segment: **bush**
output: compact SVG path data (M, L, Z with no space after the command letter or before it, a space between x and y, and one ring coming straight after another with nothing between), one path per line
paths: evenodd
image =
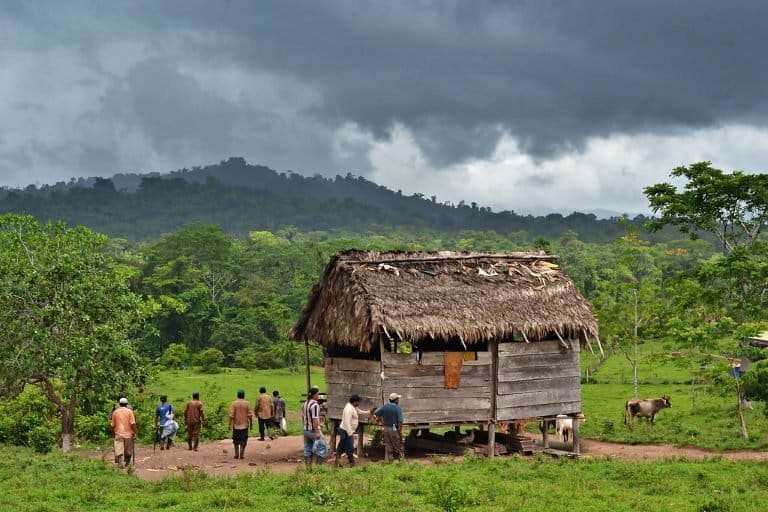
M40 452L47 452L57 444L59 431L61 425L55 408L37 386L27 386L17 397L0 401L0 442L11 444L31 447Z
M198 354L197 361L200 366L203 373L219 373L221 370L221 366L224 360L224 354L219 350L215 348L208 348Z
M190 355L187 348L184 344L174 343L169 345L161 357L160 361L163 366L170 369L181 369L185 368L189 361Z
M277 359L274 350L269 350L253 346L249 346L235 353L234 360L238 366L249 370L268 369L273 369L282 367Z

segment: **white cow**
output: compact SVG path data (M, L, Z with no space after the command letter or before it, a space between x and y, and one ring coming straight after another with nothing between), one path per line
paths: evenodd
M563 442L567 442L569 437L573 431L573 418L569 417L566 415L557 415L556 418L556 431L558 435L562 436ZM586 420L585 416L580 412L577 417L579 425L583 424Z

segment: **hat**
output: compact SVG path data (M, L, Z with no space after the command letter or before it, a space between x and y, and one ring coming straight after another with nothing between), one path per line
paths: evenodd
M119 400L119 404L124 405L128 404L128 402L127 398L123 397L122 396Z
M389 401L391 402L397 400L401 398L401 395L393 392L389 396Z

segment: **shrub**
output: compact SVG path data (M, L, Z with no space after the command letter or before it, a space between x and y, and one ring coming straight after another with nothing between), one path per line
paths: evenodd
M238 366L249 370L266 369L272 369L281 367L280 363L277 359L274 350L269 350L265 348L261 348L254 346L250 346L235 352L234 359Z
M187 348L184 344L174 343L169 345L161 357L160 361L163 366L170 369L180 369L185 368L189 361L190 355Z
M197 362L200 366L203 373L219 373L224 359L223 353L219 350L215 348L208 348L198 354Z

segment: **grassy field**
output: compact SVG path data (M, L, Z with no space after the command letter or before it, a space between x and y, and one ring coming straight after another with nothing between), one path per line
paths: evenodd
M262 473L223 479L213 478L194 470L185 471L182 476L157 482L148 482L120 473L104 462L56 454L41 456L24 449L0 446L0 510L32 512L89 510L96 511L163 510L180 512L218 509L232 511L249 511L261 506L283 511L330 510L367 511L382 510L458 511L463 510L498 511L506 510L529 511L573 509L595 511L749 511L760 510L768 498L768 468L763 464L712 459L704 462L674 461L647 463L630 463L600 460L560 461L543 459L499 458L492 460L471 458L459 463L373 465L350 470L337 470L329 467L286 474Z
M242 388L246 393L246 398L253 403L258 396L260 386L266 387L271 395L273 390L279 390L286 401L288 409L299 410L301 395L306 392L306 377L303 371L293 375L286 370L268 370L252 371L236 368L228 368L217 374L205 374L190 370L173 370L161 372L148 387L149 391L155 394L167 394L172 405L180 406L188 401L192 392L200 391L202 401L214 404L222 402L229 403L236 398L237 391ZM312 383L322 387L324 383L324 369L312 367L311 372Z
M740 437L736 411L736 395L723 397L713 393L705 384L696 385L695 408L691 398L691 372L680 358L673 356L661 341L639 345L640 360L639 371L640 397L656 398L665 395L670 397L672 407L660 413L653 428L644 420L639 421L633 430L629 430L624 424L623 410L626 399L633 397L632 366L621 353L616 352L604 362L582 387L583 410L588 419L582 430L586 437L609 441L633 443L671 443L681 445L691 445L717 450L746 448L768 450L768 419L765 414L764 404L755 401L753 410L744 412L750 436L747 440Z

